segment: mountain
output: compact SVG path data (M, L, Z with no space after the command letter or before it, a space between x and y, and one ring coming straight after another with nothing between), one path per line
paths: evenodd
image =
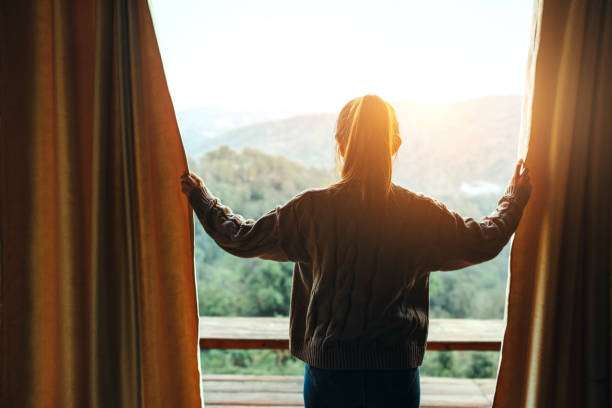
M499 186L499 193L511 176L516 159L521 110L521 96L502 96L484 98L446 105L430 105L398 104L397 108L400 124L400 131L404 142L398 155L395 167L396 180L417 190L435 194L452 190L456 191L466 184L471 185L486 183Z
M196 107L177 112L177 120L185 148L191 155L205 150L205 146L206 140L237 128L244 127L262 121L274 119L277 116L269 112L263 112L255 110L250 111L226 109L217 107Z
M518 134L520 125L521 97L517 95L481 98L457 103L436 105L402 102L394 103L400 124L400 132L403 142L394 164L394 181L415 190L438 196L460 191L467 194L500 193L511 175L516 156ZM271 154L280 155L306 166L317 166L330 168L334 166L334 133L336 114L310 114L278 120L266 121L232 129L215 136L199 139L197 148L190 151L191 155L197 155L225 145L235 150L251 147Z

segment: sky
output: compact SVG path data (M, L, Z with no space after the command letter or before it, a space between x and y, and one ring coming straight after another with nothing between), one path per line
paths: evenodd
M491 95L522 94L533 12L533 0L419 0L381 0L371 1L349 0L199 0L149 0L170 92L177 112L193 107L213 107L236 110L277 112L283 114L337 111L352 98L368 93L374 93L391 102L406 101L429 103L446 103Z

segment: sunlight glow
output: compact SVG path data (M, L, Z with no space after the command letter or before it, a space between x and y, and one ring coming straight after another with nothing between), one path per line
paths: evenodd
M288 114L295 112L336 111L352 97L367 93L375 93L390 101L410 101L430 103L444 103L488 95L517 94L522 93L531 19L532 0L484 1L403 1L382 0L374 2L345 0L332 2L320 0L306 2L229 0L221 2L186 0L150 0L167 77L176 109L180 110L195 106L215 106L244 109L276 110Z

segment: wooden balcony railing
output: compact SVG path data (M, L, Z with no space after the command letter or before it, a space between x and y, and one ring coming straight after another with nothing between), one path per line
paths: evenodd
M248 317L200 317L200 349L288 349L288 318ZM430 321L427 350L468 350L491 351L500 350L504 327L504 320L450 319L434 319Z
M301 390L303 378L298 376L215 375L208 374L203 377L204 398L207 408L252 407L267 408L294 407L303 407ZM288 349L288 318L236 317L201 317L200 322L200 339L199 344L201 349ZM504 324L502 320L444 319L434 319L430 321L427 349L432 350L499 350L503 336ZM452 407L487 408L491 406L495 387L495 379L481 379L421 377L421 408L447 408Z

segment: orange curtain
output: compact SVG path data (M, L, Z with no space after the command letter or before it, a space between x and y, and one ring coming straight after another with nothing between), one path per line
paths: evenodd
M80 1L3 1L0 6L1 87L0 124L1 350L0 407L201 407L198 359L198 325L193 264L192 214L180 191L179 178L187 167L146 0Z
M529 88L524 105L524 126L521 144L533 181L533 192L512 247L506 330L494 402L495 407L611 407L611 349L612 198L612 3L601 0L542 0L537 5L528 79Z

